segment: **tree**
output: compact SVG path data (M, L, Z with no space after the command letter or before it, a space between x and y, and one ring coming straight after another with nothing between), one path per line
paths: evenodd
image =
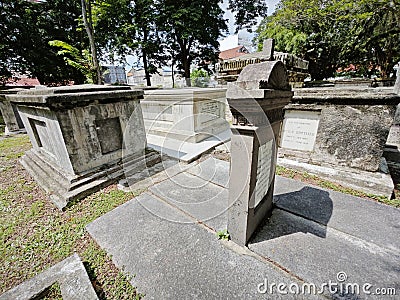
M157 72L157 67L164 63L166 59L162 32L159 30L158 25L159 12L156 1L152 0L138 0L134 1L124 0L106 0L102 1L98 1L95 12L96 18L96 26L98 41L102 48L111 55L112 60L115 55L123 59L126 55L135 54L142 59L147 85L151 85L151 75Z
M179 63L178 67L183 70L187 85L191 86L190 77L190 66L192 62L209 61L216 61L218 53L219 44L217 40L227 31L227 24L223 17L224 12L219 5L223 2L219 0L208 1L190 0L177 1L171 0L162 0L160 3L162 20L164 30L167 34L167 38L176 54L176 59ZM264 1L260 0L255 1L243 0L237 1L229 0L229 9L236 12L235 16L238 30L243 27L249 27L256 23L256 16L266 13L267 8Z
M97 84L102 84L101 73L100 65L99 65L96 46L94 36L93 19L92 8L92 4L91 0L81 0L82 17L84 25L89 41L90 48L91 52L91 57L93 68L95 71Z
M20 0L6 0L0 2L0 75L3 78L9 78L13 72L27 73L34 77L38 78L42 84L61 84L67 81L73 80L77 83L83 82L84 78L80 72L65 63L65 62L48 43L50 40L64 40L82 50L84 43L84 36L76 30L78 26L76 20L80 14L80 7L78 2L73 0L64 1L60 0L56 0L38 4Z
M310 72L313 79L322 79L332 76L339 66L345 66L351 63L362 66L366 71L369 65L374 62L382 67L382 77L387 76L399 55L400 46L398 42L400 36L399 17L400 11L399 0L360 0L356 1L344 0L302 0L298 1L290 0L282 0L274 14L263 21L257 31L260 45L263 39L269 37L276 38L277 51L286 51L294 53L310 61ZM397 38L397 45L394 44Z
M61 50L58 50L57 55L61 55L67 63L69 65L80 71L84 75L86 79L86 83L94 83L98 82L99 75L97 68L94 67L91 53L86 49L80 50L67 43L58 40L54 40L49 42L50 46L56 47Z

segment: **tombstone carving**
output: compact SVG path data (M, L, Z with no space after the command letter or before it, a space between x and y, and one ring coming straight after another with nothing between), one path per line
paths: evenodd
M279 61L270 61L246 66L239 76L237 82L229 84L227 92L227 98L233 118L231 152L231 170L229 188L228 230L233 241L241 245L245 245L260 223L271 214L277 152L277 147L283 116L283 108L290 102L293 95L290 89L284 64Z

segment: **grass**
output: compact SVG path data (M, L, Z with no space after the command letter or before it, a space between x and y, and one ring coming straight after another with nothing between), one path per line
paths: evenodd
M360 197L374 200L378 202L400 208L400 184L396 184L395 195L395 199L389 199L384 196L380 196L371 194L345 187L339 184L328 181L329 180L322 179L315 175L306 172L302 172L295 170L286 168L281 166L276 166L276 174L285 177L294 179L315 185L323 188L348 194Z
M5 131L5 123L3 118L0 112L0 137L4 135Z
M143 296L136 293L135 288L131 285L127 276L113 264L111 259L95 242L86 231L85 226L92 221L116 207L126 202L139 193L127 193L120 191L114 184L78 202L64 212L60 211L47 199L46 195L20 165L17 160L23 153L31 147L26 135L18 135L0 140L0 279L0 294L24 281L32 277L76 252L82 259L97 293L100 299L139 299ZM59 289L51 287L46 299L59 299Z

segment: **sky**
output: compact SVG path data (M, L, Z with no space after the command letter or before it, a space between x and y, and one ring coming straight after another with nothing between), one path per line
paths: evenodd
M220 40L220 51L222 51L233 48L238 46L238 39L236 34L235 36L235 25L234 18L233 14L229 11L227 9L228 4L228 0L224 0L224 2L221 7L225 10L224 18L229 20L228 22L229 34L228 36ZM268 9L267 15L271 15L275 10L276 5L281 1L279 0L266 0L265 2L267 3ZM251 40L254 38L254 34L252 34L244 30L241 31L241 35L246 36L247 39ZM263 19L260 17L258 21L260 22ZM252 29L255 30L257 26ZM250 50L252 49L247 49Z
M221 51L233 48L238 45L238 40L237 35L234 34L235 30L235 26L234 17L231 12L227 10L228 4L228 0L224 0L223 5L222 3L221 8L225 11L224 18L229 20L228 23L229 34L224 38L220 40L220 49ZM276 5L278 4L280 0L265 0L266 4L267 2L268 10L267 15L271 15L275 10ZM131 69L132 65L137 61L137 58L132 56L128 56L127 61L128 65L124 66L127 71ZM247 37L252 40L254 35L247 32L242 32L241 34ZM259 21L263 20L260 17Z

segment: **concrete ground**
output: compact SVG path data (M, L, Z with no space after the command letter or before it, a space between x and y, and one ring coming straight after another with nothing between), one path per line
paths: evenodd
M254 236L247 247L240 247L230 241L218 240L216 233L226 228L228 195L229 163L211 157L188 165L176 164L161 175L156 175L146 182L148 190L144 193L96 220L87 226L89 233L112 257L115 264L132 276L132 284L149 299L400 299L400 210L371 201L336 192L326 190L289 179L277 177L274 196L275 208L272 215ZM393 294L393 290L397 294L381 296L377 294Z

